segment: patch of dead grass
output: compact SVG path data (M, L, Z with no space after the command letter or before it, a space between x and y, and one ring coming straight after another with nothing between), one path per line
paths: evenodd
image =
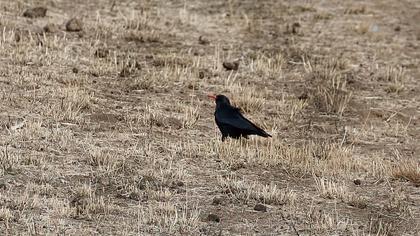
M313 174L331 176L345 176L350 177L351 173L355 172L361 167L361 163L352 157L352 148L342 146L341 144L329 142L321 143L311 142L303 144L291 145L287 145L277 140L260 141L257 139L254 141L249 142L245 141L229 140L223 143L216 143L211 146L212 150L222 162L230 168L244 167L258 165L277 167L281 167L289 173L293 175L298 173L302 174Z
M391 173L393 177L404 180L409 181L417 185L420 185L420 165L418 161L414 159L403 159L394 164Z
M2 221L6 222L6 227L9 221L14 219L14 217L11 210L9 208L2 206L4 207L0 208L0 221Z
M138 221L139 226L146 225L154 226L150 230L151 232L162 233L169 233L171 234L181 232L197 232L200 224L199 218L200 210L195 207L182 206L178 206L170 202L160 202L155 205L147 207L144 209L139 210L139 214Z
M223 192L229 195L233 199L247 203L255 202L261 202L267 204L273 204L278 205L289 204L293 205L293 203L296 199L296 194L291 190L287 188L281 189L275 184L273 183L266 185L260 183L256 181L250 181L243 179L239 179L233 176L227 176L225 177L219 177L219 185Z
M12 171L17 168L20 162L20 156L14 152L11 152L7 145L6 146L1 148L0 151L0 170L1 175L3 175L8 172Z
M85 111L88 111L92 104L93 96L92 94L86 91L76 87L75 88L69 87L70 88L61 89L57 91L53 91L50 99L55 102L51 104L50 103L44 104L44 109L45 114L50 116L54 119L60 121L70 121L81 122L83 118L81 114Z
M413 9L395 1L391 4L375 1L360 5L350 1L343 5L315 2L307 4L267 1L188 1L181 3L156 1L128 2L93 0L86 3L79 1L75 14L83 19L84 31L78 33L64 32L62 28L44 34L40 31L46 23L59 25L68 20L64 12L71 12L77 6L61 1L49 5L47 17L29 20L22 17L22 12L34 4L3 0L0 9L0 115L3 120L13 117L24 117L27 123L16 129L0 120L0 178L0 221L6 234L66 234L79 235L102 234L169 234L276 234L365 235L414 234L419 211L413 203L416 199L416 187L398 180L406 180L418 185L418 162L401 154L391 156L394 145L415 157L417 90L417 82L410 78L417 76L415 53L418 43L413 36ZM228 140L222 143L213 119L214 105L196 94L211 92L226 94L254 122L275 136L270 139ZM215 212L222 219L221 223L199 221L199 213ZM268 213L246 211L251 203L273 204ZM223 68L223 62L235 60L241 58L238 70L228 71ZM229 197L229 202L216 205L208 202L221 192ZM360 119L365 109L383 112L383 116ZM112 119L99 119L97 114L109 114ZM293 188L283 186L284 182L294 184ZM200 44L200 35L209 40ZM393 21L393 15L404 23ZM339 132L345 126L344 138ZM350 180L361 180L354 186ZM283 222L291 223L287 230ZM106 50L95 55L99 48ZM283 212L290 215L284 220ZM303 91L305 96L295 96Z
M317 190L323 198L330 199L337 199L348 204L348 205L363 209L366 207L366 200L362 198L351 192L348 188L345 183L340 183L333 180L321 177L314 177L315 181L315 186Z
M332 212L328 212L325 210L317 208L313 206L310 206L306 214L306 219L308 220L312 230L319 233L324 234L330 234L334 232L342 232L344 231L357 232L353 225L351 219L344 217L338 214L336 210Z
M84 184L78 187L75 191L74 195L70 202L70 207L74 210L72 214L74 218L82 218L91 219L96 216L103 214L108 214L113 208L113 204L106 197L97 195L94 188L89 184Z
M387 83L387 87L385 89L386 92L391 93L397 93L397 94L401 92L405 89L405 85L406 77L405 70L400 66L388 66L384 68L380 68L376 76L379 81L382 81Z
M322 112L332 113L341 116L348 107L351 100L352 92L347 89L347 82L346 78L347 74L347 61L343 59L328 58L323 61L311 61L307 59L303 61L304 67L309 76L309 84L315 87L308 90L311 91L310 98L314 106Z
M286 60L283 54L279 53L278 53L274 55L267 56L261 53L262 54L257 54L256 58L252 60L251 61L249 65L250 70L260 76L266 77L270 77L272 78L281 76L282 72L283 69L286 63Z
M249 87L245 87L239 84L234 84L229 88L231 93L233 94L231 101L233 104L241 109L246 112L255 112L259 111L263 108L265 104L265 100L263 97L263 91L259 91L255 89Z

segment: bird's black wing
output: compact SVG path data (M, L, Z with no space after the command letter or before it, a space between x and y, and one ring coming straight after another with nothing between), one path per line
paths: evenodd
M262 129L257 126L250 121L246 118L240 113L238 108L231 107L228 109L223 110L223 112L216 112L216 119L219 123L233 127L237 129L243 130L245 132L249 134L255 134L260 135L266 137L272 137Z

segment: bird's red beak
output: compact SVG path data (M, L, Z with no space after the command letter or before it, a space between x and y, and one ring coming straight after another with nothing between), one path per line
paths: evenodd
M208 94L208 97L213 100L216 100L216 96L212 94Z

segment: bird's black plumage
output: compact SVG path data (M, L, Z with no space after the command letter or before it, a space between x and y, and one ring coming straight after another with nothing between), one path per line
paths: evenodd
M258 135L264 137L271 137L271 135L266 132L262 129L257 126L250 121L241 114L239 109L231 105L229 100L226 96L222 95L218 95L215 97L216 105L216 109L214 114L216 123L222 134L222 142L228 137L237 139L241 137L248 138L248 135Z

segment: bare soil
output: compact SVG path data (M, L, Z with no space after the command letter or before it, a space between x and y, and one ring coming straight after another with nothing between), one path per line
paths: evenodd
M0 232L5 235L364 235L420 235L420 165L419 150L420 70L420 2L416 0L328 1L253 1L249 0L177 1L116 1L94 0L14 1L0 0ZM250 118L274 136L269 139L254 137L248 140L228 140L224 143L214 121L214 103L206 97L208 93L224 94Z

